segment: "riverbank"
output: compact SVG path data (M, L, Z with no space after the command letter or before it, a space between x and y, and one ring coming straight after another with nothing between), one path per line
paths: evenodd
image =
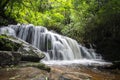
M48 72L44 70L39 69L34 67L24 67L5 68L0 69L0 80L116 80L120 79L120 70L114 69L115 70L110 69L112 70L108 69L110 70L106 69L98 69L93 67L91 68L92 67L82 66L72 66L74 65L69 66L51 65L53 66L49 66L51 67L51 71L49 72Z

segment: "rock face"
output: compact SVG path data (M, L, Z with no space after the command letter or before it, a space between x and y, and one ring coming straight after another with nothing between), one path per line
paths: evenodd
M45 57L45 55L38 49L29 44L24 41L20 39L18 39L14 37L9 37L4 35L0 35L0 64L1 66L4 65L2 66L7 65L16 64L20 61L22 61L20 60L24 61L38 62Z
M22 55L21 59L22 61L26 61L37 62L44 58L46 56L42 53L44 52L42 52L38 49L34 47L26 42L20 39L14 40L10 39L13 41L17 43L22 44L22 46L17 50L23 54L20 55Z
M18 63L19 63L19 62L21 59L21 53L19 52L5 51L0 51L0 66L5 67L3 66L10 65L14 65Z

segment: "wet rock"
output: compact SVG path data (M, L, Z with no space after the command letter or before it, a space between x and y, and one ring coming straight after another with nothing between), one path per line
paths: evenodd
M87 74L78 72L67 72L69 73L64 73L61 78L61 80L92 80L92 77Z
M3 66L10 65L15 65L19 63L21 59L21 53L19 52L5 51L0 51L0 66L5 67Z
M78 67L68 66L59 66L61 65L58 66L54 65L56 66L51 66L50 65L51 69L50 75L51 79L56 80L93 80L93 77L92 76L88 74L83 72L84 71L80 71L82 70L80 67L76 68Z
M21 52L21 60L24 61L38 62L46 56L42 53L44 52L42 52L38 49L35 47L34 47L26 42L22 40L15 37L11 37L0 35L0 41L1 39L0 44L1 45L0 50L5 51L5 50L8 51L16 51Z
M22 59L20 60L25 61L38 62L45 57L44 53L37 48L22 40L17 38L13 39L9 38L11 39L8 39L16 43L21 44L23 45L17 50L22 53Z
M18 51L22 53L22 59L20 60L24 61L37 62L38 62L45 57L45 56L41 51L36 48L35 48L30 45L23 45L23 47L21 47Z
M48 72L47 72L44 70L39 69L34 67L24 67L18 68L19 67L15 68L4 68L0 69L0 80L52 80L47 77L49 77Z
M59 76L61 77L58 79L63 80L72 80L63 76Z

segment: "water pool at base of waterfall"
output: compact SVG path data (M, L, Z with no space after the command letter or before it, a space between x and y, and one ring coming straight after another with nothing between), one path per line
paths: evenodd
M111 62L107 62L102 60L97 59L99 60L96 59L96 60L82 59L78 59L80 60L56 60L44 61L46 60L40 61L43 63L49 65L75 65L73 66L78 65L92 66L106 66L107 65L108 66L113 64Z

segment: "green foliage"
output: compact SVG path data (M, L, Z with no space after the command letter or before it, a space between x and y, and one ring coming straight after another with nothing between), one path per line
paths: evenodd
M46 27L53 26L57 27L63 24L61 23L64 23L65 19L67 20L67 18L65 18L65 14L67 15L67 11L65 12L66 8L70 8L71 6L70 1L71 3L71 0L67 1L57 0L33 0L35 1L31 0L24 0L18 1L20 0L15 1L13 0L9 2L6 7L6 12L5 12L6 14L12 16L10 17L15 18L16 21L20 23L31 23L35 25L39 25L46 26Z
M85 37L83 37L85 33L85 28L84 27L88 21L90 21L93 16L95 15L97 6L96 1L97 0L74 0L76 1L72 1L73 7L73 9L71 9L70 20L70 24L66 25L62 31L63 34L71 37L75 39L80 42L83 42L83 38Z
M93 43L97 45L97 49L99 53L103 53L101 54L103 55L105 59L110 60L120 60L119 54L117 53L119 53L120 41L120 31L119 33L120 27L120 14L119 16L120 12L120 1L116 0L111 0L106 3L97 11L96 15L92 17L90 21L88 21L84 27L85 34L83 34L84 40L86 40L91 43Z
M83 30L87 33L85 34L87 35L83 35L87 37L84 37L88 39L88 37L90 41L90 38L92 42L93 40L93 42L97 40L98 39L103 39L109 37L111 37L113 40L113 36L115 38L117 38L118 34L119 36L119 31L117 30L120 30L119 25L120 27L120 22L119 24L120 18L120 14L119 16L120 12L120 8L119 5L120 7L120 2L117 0L112 0L110 1L99 10L96 15L92 17L90 21L87 22L86 26L84 26L85 30ZM89 34L90 34L90 36L86 36Z
M119 15L120 11L120 1L116 0L77 0L12 0L7 3L6 7L4 7L5 13L5 14L10 16L20 23L27 23L25 24L31 23L35 25L38 25L45 26L49 29L52 29L58 32L71 37L75 39L80 42L81 42L84 40L89 40L87 41L93 40L91 36L95 34L93 28L94 29L95 29L101 25L102 26L107 26L103 24L109 23L114 19ZM3 1L1 1L1 7L5 4L7 0ZM95 36L94 35L94 40L95 38L97 39L99 37ZM106 29L109 27L105 27ZM93 29L93 32L90 31L92 31ZM88 37L89 39L86 38Z

